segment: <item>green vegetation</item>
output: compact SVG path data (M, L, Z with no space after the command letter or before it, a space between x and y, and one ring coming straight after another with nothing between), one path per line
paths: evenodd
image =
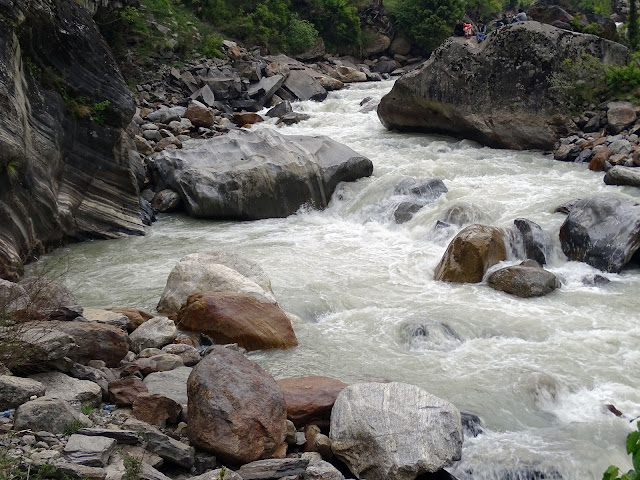
M637 50L640 42L639 30L638 25L638 20L637 7L636 0L629 0L629 12L627 20L627 37L629 44L633 50Z
M632 432L627 436L626 443L626 452L632 456L632 462L633 468L626 473L620 474L620 469L612 464L606 471L603 476L603 480L640 480L640 422L637 422L638 431Z
M122 480L140 480L142 477L142 461L140 458L133 456L129 454L124 454L123 461L125 470L125 474L122 476Z
M92 405L88 404L83 404L81 407L81 412L86 415L90 415L95 409Z
M63 435L66 436L70 436L76 433L81 429L87 427L87 425L83 422L79 420L75 420L65 425L64 428Z
M636 103L640 103L640 52L636 52L632 57L630 61L626 66L605 68L604 73L606 83L609 95L615 98L628 100Z
M65 473L61 472L51 464L46 464L42 465L36 469L31 467L31 465L22 464L20 459L7 455L7 448L0 448L0 480L41 480L53 478L60 480L71 480L71 477Z

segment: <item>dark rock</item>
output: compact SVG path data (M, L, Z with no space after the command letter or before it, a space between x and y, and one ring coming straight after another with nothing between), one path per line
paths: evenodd
M604 183L608 185L618 185L625 186L623 185L640 187L640 168L635 167L615 166L607 171L604 177Z
M583 261L594 267L607 272L619 273L625 265L629 262L640 247L640 205L632 201L609 194L600 194L576 202L560 229L560 238L562 250L569 259L577 261Z
M395 187L395 193L402 195L411 195L426 201L432 201L436 199L441 195L448 192L448 190L441 179L420 179L407 177L401 180Z
M402 224L407 222L411 220L417 211L419 211L424 205L417 202L407 201L400 203L394 212L394 219L397 224Z
M289 101L284 100L266 112L267 117L281 117L288 113L294 112Z
M560 287L560 283L554 274L543 269L538 263L533 260L529 260L519 265L504 268L497 270L488 276L487 283L491 288L524 298L543 296L548 294Z
M283 84L285 80L285 77L281 75L275 75L273 76L264 78L259 82L248 87L247 92L250 98L254 100L257 105L258 109L263 107L273 96Z
M386 60L388 61L380 61L373 66L373 71L377 73L390 73L394 71L398 66L395 61L391 60Z
M546 258L547 254L550 250L551 246L551 236L543 230L538 224L526 219L520 218L514 220L514 224L521 236L524 250L525 258L534 260L541 265L547 264Z
M461 420L463 429L466 436L471 437L476 437L484 432L483 428L484 426L483 422L480 417L474 414L467 412L461 412Z
M561 161L567 161L572 162L576 159L580 152L580 147L575 144L564 144L559 146L559 148L555 150L554 155L554 159Z
M139 435L136 431L115 429L97 428L82 428L76 433L86 436L97 436L111 438L115 439L120 444L136 444L141 442L141 439Z
M155 210L162 213L166 213L176 211L180 208L181 204L181 199L178 193L173 190L169 189L165 189L156 193L153 199L151 204Z
M150 202L141 197L139 198L140 210L140 216L143 224L147 226L151 226L156 219L155 215L154 210Z
M290 112L292 113L287 113L281 116L277 124L280 125L280 124L291 125L299 123L299 122L307 120L311 118L311 116L307 114L295 112Z
M477 48L469 48L469 43L454 36L445 41L420 68L405 75L396 82L391 92L382 99L378 109L378 114L385 127L446 134L475 140L483 144L499 148L551 150L559 137L565 137L576 130L569 105L560 89L553 88L563 74L563 62L567 59L579 59L585 52L610 65L624 65L629 51L619 44L591 35L577 34L533 21L527 21L506 26L497 30Z
M327 92L314 77L303 71L299 70L293 70L283 83L282 88L291 95L293 100L305 101L309 100L322 101L327 97Z
M133 430L142 434L147 444L146 449L158 455L167 461L184 468L190 469L194 466L195 460L195 449L164 434L156 428L146 423L132 418L128 418L123 425L126 429Z

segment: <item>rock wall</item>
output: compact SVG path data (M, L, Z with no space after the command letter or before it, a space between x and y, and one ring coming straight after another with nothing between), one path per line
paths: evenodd
M67 239L108 238L144 233L139 211L138 185L130 162L140 159L128 149L124 129L130 122L135 110L134 103L107 45L103 40L88 11L72 0L8 0L0 3L0 278L16 278L25 259L51 245L59 244Z
M572 120L570 108L563 99L559 86L565 59L579 59L584 54L592 55L607 65L619 65L625 63L629 51L624 46L592 35L578 34L536 22L530 21L502 27L489 35L480 45L475 39L451 38L444 42L421 68L402 77L382 100L378 109L379 118L387 128L440 133L475 140L483 144L499 148L551 150L558 138L577 130Z

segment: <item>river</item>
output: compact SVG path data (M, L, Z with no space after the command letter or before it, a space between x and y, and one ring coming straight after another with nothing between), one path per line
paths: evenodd
M375 165L373 177L340 187L325 211L303 211L288 218L239 223L194 220L181 215L161 215L146 236L70 245L47 256L64 275L64 280L84 307L136 306L153 312L171 269L184 254L221 249L258 261L271 279L274 292L282 307L304 319L295 328L300 347L286 351L250 353L251 357L277 378L302 375L327 375L349 382L389 380L415 384L484 419L484 434L464 439L463 459L449 470L459 478L500 479L542 478L599 479L610 464L631 468L624 447L625 436L634 428L630 418L640 415L640 269L634 268L619 274L603 274L611 283L597 287L583 281L600 273L583 263L568 262L560 250L557 233L566 216L553 212L556 205L601 191L639 198L638 190L604 185L601 174L588 171L585 165L558 162L542 153L487 149L469 141L436 136L390 132L381 125L375 112L359 113L359 101L368 96L380 99L392 87L390 82L354 84L349 89L331 93L326 101L295 103L295 109L310 114L312 119L281 130L284 134L325 134L369 157ZM450 207L463 205L476 222L511 228L514 218L525 217L539 224L555 238L549 268L563 281L562 288L543 298L521 299L492 290L485 284L450 284L433 281L433 271L457 228L434 229ZM449 191L404 224L396 225L391 214L401 198L393 195L393 186L404 176L442 179ZM619 419L603 407L612 403L626 415ZM272 119L253 128L276 128Z

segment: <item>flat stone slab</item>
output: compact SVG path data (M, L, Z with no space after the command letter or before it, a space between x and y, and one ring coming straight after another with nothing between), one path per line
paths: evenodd
M102 388L97 384L88 380L79 380L59 372L48 372L46 373L32 375L30 378L39 382L45 386L47 396L61 399L73 404L88 404L94 406L98 406L102 398Z
M149 393L154 393L161 394L175 401L180 404L185 405L188 403L187 390L187 381L192 370L192 367L179 367L169 371L152 373L147 376L143 381L147 388Z
M258 480L279 479L283 477L296 476L304 473L309 463L309 459L297 458L285 458L283 459L269 459L256 461L243 465L240 469L236 471L244 480Z
M64 453L70 462L86 466L101 467L105 467L116 445L116 439L99 436L89 436L78 434L74 434L69 437Z
M140 442L140 438L137 432L132 430L123 430L99 428L82 428L76 433L86 436L97 436L109 438L116 440L119 444L136 444Z

